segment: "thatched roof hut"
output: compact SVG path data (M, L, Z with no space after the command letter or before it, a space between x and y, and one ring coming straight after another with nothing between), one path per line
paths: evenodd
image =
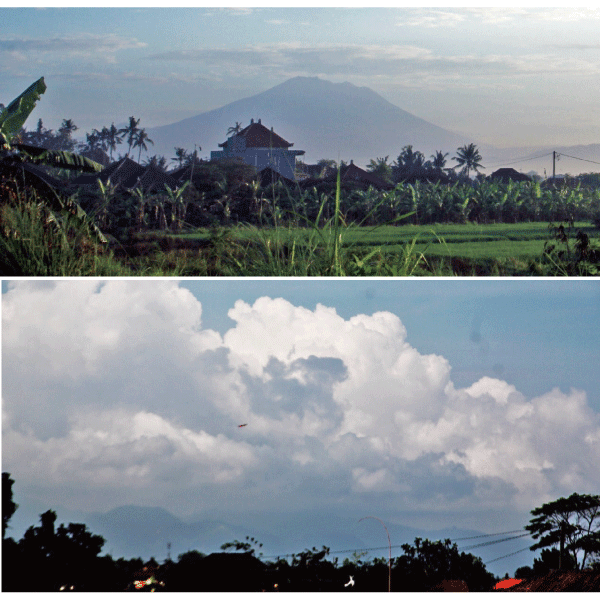
M73 183L79 185L96 185L97 180L101 181L105 184L109 181L116 187L124 189L142 188L146 192L159 191L163 191L165 184L174 190L179 184L176 179L152 165L142 166L127 157L125 157L120 160L109 165L96 175L83 175L73 180Z
M490 179L495 180L499 180L502 182L506 183L510 180L518 182L531 182L531 178L528 176L512 168L500 168L494 172L490 175Z

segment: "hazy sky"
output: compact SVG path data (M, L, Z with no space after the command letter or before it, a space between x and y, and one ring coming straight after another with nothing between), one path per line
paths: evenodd
M467 522L485 532L514 530L514 515L573 492L600 493L600 352L597 332L600 321L600 283L596 281L405 281L401 280L121 281L74 280L70 281L9 281L2 296L2 468L14 476L20 504L30 501L82 511L105 511L123 504L161 506L182 517L210 510L307 511L335 507L381 513L412 511L422 514L418 521L404 518L403 524L422 524L423 513L440 526Z
M243 8L46 8L0 8L0 101L6 104L42 75L49 87L27 125L33 129L40 116L48 128L58 128L63 118L71 118L84 131L127 122L130 115L140 118L144 128L171 123L264 91L294 76L319 76L328 80L370 87L392 103L428 121L498 147L598 143L600 126L597 116L598 82L600 78L599 8Z

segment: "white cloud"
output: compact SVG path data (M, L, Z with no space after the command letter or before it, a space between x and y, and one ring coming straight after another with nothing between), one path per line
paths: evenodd
M135 48L142 48L147 46L146 42L141 42L134 38L126 38L111 34L104 35L90 34L80 34L78 35L49 38L27 39L23 38L5 39L0 39L0 51L13 51L43 53L48 52L57 52L71 54L88 53L114 53L121 50Z
M234 49L209 48L172 51L149 56L148 60L188 61L208 66L206 72L212 77L223 77L225 73L238 76L240 64L244 65L245 75L250 78L257 75L275 77L304 76L321 76L346 79L350 67L354 83L372 85L375 76L379 85L392 84L396 86L417 87L441 90L447 88L471 88L514 89L517 84L526 85L533 75L542 77L595 76L600 72L597 62L591 57L565 55L564 51L526 52L497 54L449 53L442 55L428 48L414 45L388 44L364 44L283 42L275 44L256 44Z
M422 508L455 507L484 508L503 501L524 510L571 491L594 491L594 479L600 477L600 416L588 407L585 394L575 389L566 394L557 389L530 399L503 380L484 377L467 388L454 388L449 362L440 355L422 355L408 343L405 326L389 311L343 319L333 308L319 305L313 310L295 306L284 299L263 297L250 304L238 300L229 311L234 326L222 336L202 326L202 305L175 281L83 281L11 282L3 300L3 466L28 485L42 486L49 495L63 492L73 508L104 500L108 507L124 499L158 503L176 487L189 508L194 502L182 488L204 493L206 505L223 506L224 491L231 505L252 499L257 505L307 503L330 500L349 504L363 496L396 496L397 505Z

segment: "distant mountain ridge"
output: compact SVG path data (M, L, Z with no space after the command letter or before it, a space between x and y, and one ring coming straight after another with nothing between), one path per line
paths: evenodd
M368 557L387 557L388 550L386 537L379 523L372 520L359 522L359 518L325 512L273 513L241 513L237 516L211 517L201 521L185 522L161 507L122 506L101 514L97 513L84 516L88 528L106 539L104 552L119 557L164 560L167 556L167 543L171 543L171 557L176 560L179 554L194 550L207 554L219 551L222 544L236 540L244 541L247 536L256 538L264 547L256 549L257 554L262 552L265 557L284 555L327 545L340 562L354 551L381 548L368 553ZM430 531L388 522L386 525L392 541L394 558L402 553L400 546L405 543L413 544L415 537L428 538L433 541L448 538L453 540L484 535L480 530L453 527ZM526 547L532 543L517 538L508 545L503 543L469 551L486 561ZM499 575L523 565L531 565L533 558L528 550L506 561L488 565L489 570ZM484 539L457 542L459 549L485 541Z
M477 145L482 156L483 173L488 175L502 167L511 167L524 173L533 170L542 175L552 176L552 150L578 158L565 158L556 164L556 174L600 171L600 144L564 146L540 146L497 148L464 134L460 134L431 123L404 110L388 101L368 87L358 87L348 82L335 83L316 77L294 77L261 93L229 103L223 106L171 124L146 129L153 142L146 155L164 155L170 161L175 155L174 147L182 147L191 152L195 145L202 148L199 155L207 158L227 137L227 129L239 121L244 126L260 118L262 123L299 149L306 152L303 158L306 163L315 163L322 158L351 161L364 168L371 159L389 156L389 164L396 159L405 145L412 145L414 150L422 152L427 160L438 150L448 154L446 167L457 165L452 161L458 147L471 143Z
M168 557L167 543L171 543L170 554L175 561L180 554L193 550L206 554L220 551L221 544L236 540L245 541L246 536L253 537L264 546L256 551L267 557L298 553L306 549L326 545L341 562L355 551L370 550L367 557L387 557L388 551L387 536L377 520L359 520L365 515L350 511L302 512L238 512L225 514L211 513L183 520L164 508L127 505L102 513L86 513L50 506L58 515L57 524L75 522L86 524L90 532L101 535L106 541L102 552L116 559L140 557L146 561L153 557L160 563ZM433 541L449 538L456 542L460 551L468 551L481 558L485 563L521 549L526 550L510 557L486 564L487 569L500 576L513 573L519 566L532 565L534 555L526 548L533 543L523 538L472 549L465 548L502 537L477 537L485 534L481 530L451 526L429 531L385 520L393 547L392 556L397 557L403 553L400 546L405 543L413 544L416 537L427 538ZM6 535L19 539L30 525L39 526L39 515L49 506L21 503ZM457 539L472 538L466 541Z
M457 147L475 141L425 121L394 105L369 88L356 86L350 83L334 83L315 77L295 77L259 94L233 102L224 106L172 124L148 129L148 134L154 142L151 152L172 157L176 146L193 151L194 143L202 147L201 156L217 148L226 138L227 129L238 121L247 126L251 119L261 119L263 124L294 145L294 149L304 149L306 163L314 163L322 158L352 160L358 165L366 165L370 159L390 155L390 163L398 156L405 145L413 145L414 149L423 152L427 158L437 150L454 153Z

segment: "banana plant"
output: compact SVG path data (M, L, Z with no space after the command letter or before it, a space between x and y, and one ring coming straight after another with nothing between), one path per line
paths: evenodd
M40 97L46 91L46 87L43 76L29 87L6 107L0 113L0 142L4 150L11 150L11 141L20 131L29 115L32 111Z
M51 150L19 143L18 136L25 122L35 107L38 101L47 88L43 76L31 85L5 108L0 111L0 175L5 179L22 182L39 191L48 207L54 212L57 220L68 220L72 215L99 241L103 243L107 242L103 234L91 220L73 197L62 199L56 188L60 183L37 166L51 166L63 169L77 170L85 172L100 172L103 166L89 159L70 152Z

